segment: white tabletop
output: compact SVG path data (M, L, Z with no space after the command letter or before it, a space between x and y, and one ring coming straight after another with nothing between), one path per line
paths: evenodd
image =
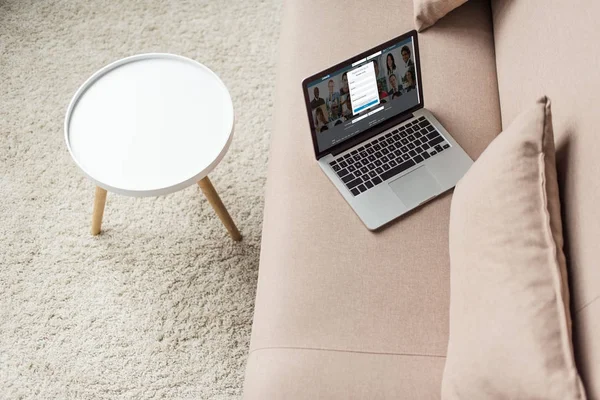
M69 106L65 120L65 137L70 153L77 164L97 185L110 191L133 196L149 196L169 193L185 188L206 176L224 156L232 139L234 118L232 101L227 89L220 79L209 69L196 61L176 55L155 53L132 56L115 62L99 70L79 88Z

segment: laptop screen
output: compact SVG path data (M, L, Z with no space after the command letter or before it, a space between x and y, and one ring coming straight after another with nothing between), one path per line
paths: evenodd
M322 73L307 79L303 84L310 122L317 154L329 149L420 104L420 96L418 71L415 47L414 33L386 43L372 50L372 53L363 53L358 60L354 58Z

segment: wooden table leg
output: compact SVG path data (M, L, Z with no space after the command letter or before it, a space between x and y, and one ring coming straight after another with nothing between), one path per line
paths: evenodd
M234 241L239 241L243 238L240 233L216 191L207 175L206 177L199 181L198 184L211 205L231 236Z
M102 220L106 202L107 192L106 190L102 188L97 186L95 192L95 197L93 211L91 235L98 235L101 230Z

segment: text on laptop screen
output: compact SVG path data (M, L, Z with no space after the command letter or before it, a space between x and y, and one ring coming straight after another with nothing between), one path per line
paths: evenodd
M412 37L403 40L356 62L343 67L317 80L308 83L307 88L310 101L310 112L312 116L311 127L316 133L318 147L320 152L332 147L419 104L419 98Z

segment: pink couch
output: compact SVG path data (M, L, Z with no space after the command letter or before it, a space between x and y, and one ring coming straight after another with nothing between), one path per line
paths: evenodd
M302 78L414 28L412 0L380 1L347 1L288 0L285 5L280 45L275 114L267 186L262 250L251 347L248 359L244 393L245 399L337 399L396 398L419 399L439 398L448 337L449 276L448 229L451 192L413 212L377 233L369 232L322 173L314 159L301 88ZM545 93L552 99L568 260L570 273L576 359L590 399L600 398L600 262L593 256L600 238L600 166L600 71L600 32L594 20L600 13L600 3L591 1L573 3L556 0L471 0L419 36L425 106L432 111L474 160L490 142L524 108Z

